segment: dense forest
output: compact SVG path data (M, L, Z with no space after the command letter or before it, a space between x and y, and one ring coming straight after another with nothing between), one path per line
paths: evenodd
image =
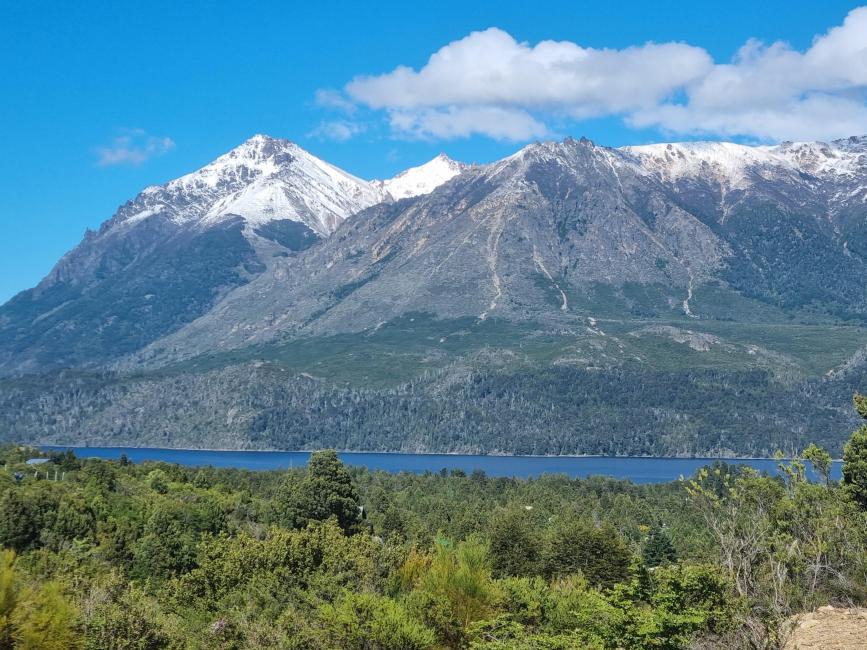
M586 369L565 365L508 367L501 353L456 363L393 387L349 385L288 372L276 364L256 362L201 371L139 375L78 371L66 371L50 375L0 379L0 440L43 444L276 449L322 449L422 452L703 456L770 456L780 448L790 455L816 441L838 458L854 419L846 405L853 391L867 378L867 364L834 376L780 383L766 370L679 369L666 372L639 367Z
M48 454L13 444L0 449L5 472L0 472L0 648L84 649L249 648L396 650L469 648L475 650L533 649L776 648L785 639L787 616L828 603L867 603L867 423L846 443L842 482L830 479L830 454L813 444L782 464L780 477L761 476L745 467L715 463L686 480L664 485L639 485L602 478L578 479L550 475L528 480L488 477L483 473L389 474L344 466L331 450L315 453L306 468L261 472L78 458L70 452ZM856 412L867 421L867 398L855 397Z

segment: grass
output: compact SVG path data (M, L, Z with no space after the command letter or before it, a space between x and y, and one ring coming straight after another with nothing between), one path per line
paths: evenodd
M166 372L202 371L255 360L263 360L288 370L338 382L377 387L388 386L411 380L426 371L440 368L459 358L488 349L512 351L521 363L550 362L568 349L573 340L568 336L543 333L534 325L509 322L493 319L483 321L473 318L438 320L427 314L408 314L387 323L373 331L320 337L302 338L199 357L168 367Z
M629 284L618 289L609 285L595 285L580 294L567 290L571 316L557 326L470 317L442 320L426 313L406 314L374 330L317 337L300 338L202 356L165 368L162 373L199 372L257 360L273 364L277 370L300 373L342 384L379 388L394 386L462 359L492 351L483 358L501 368L511 369L560 361L602 366L638 363L663 372L694 368L718 368L722 370L769 369L781 377L794 378L820 376L846 360L867 342L866 327L828 322L799 322L774 307L743 297L715 285L702 286L694 293L693 310L705 318L687 319L679 305L684 296L668 295L662 286ZM638 337L630 334L654 324L716 335L724 343L707 351L697 351L662 334L645 333ZM551 287L551 304L559 304L559 293L548 280L540 277L537 283ZM591 315L605 335L591 332L587 326ZM769 354L749 354L747 346L759 346Z

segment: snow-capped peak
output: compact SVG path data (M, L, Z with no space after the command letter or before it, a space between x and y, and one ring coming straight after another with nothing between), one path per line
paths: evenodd
M453 160L441 152L440 154L425 164L410 168L387 180L374 182L396 200L417 196L429 193L466 169L468 165Z
M275 174L280 168L281 163L290 163L295 155L310 155L289 140L277 139L262 135L255 135L233 149L196 171L180 177L162 186L154 186L145 191L159 191L165 188L170 189L185 187L215 187L220 184L236 180L245 181L257 176L269 176Z
M254 226L280 219L300 221L321 236L327 236L348 216L383 200L383 191L370 182L358 178L319 159L292 142L257 134L202 168L163 185L147 187L132 204L123 208L122 222L128 224L158 214L163 214L177 223L210 224L238 216Z

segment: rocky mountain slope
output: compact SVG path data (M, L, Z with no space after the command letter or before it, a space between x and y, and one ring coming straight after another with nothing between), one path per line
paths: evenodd
M865 198L867 155L865 141L755 148L721 143L608 149L585 140L530 145L503 161L466 170L431 193L406 202L378 204L347 220L331 237L299 256L279 260L251 282L227 295L212 311L144 351L139 358L158 363L212 351L256 345L287 337L370 331L401 315L426 312L440 319L492 317L582 330L618 305L636 315L659 318L713 319L726 316L721 305L734 302L755 313L769 307L782 314L863 320L867 315Z

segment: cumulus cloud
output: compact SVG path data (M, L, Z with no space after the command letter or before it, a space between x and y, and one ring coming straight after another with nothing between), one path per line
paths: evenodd
M123 129L112 141L109 145L95 148L99 166L128 165L139 165L154 157L160 156L175 148L175 143L171 138L164 136L152 136L142 129L136 128L132 129Z
M775 141L790 140L829 140L850 135L859 135L867 133L867 107L864 102L826 94L809 94L802 97L781 101L775 105L730 107L668 104L627 117L626 121L632 127L656 127L674 134L720 136L734 137L745 136Z
M617 116L633 127L652 127L675 133L754 137L762 139L829 138L867 132L867 6L851 11L842 24L815 38L807 51L797 51L787 44L747 41L730 62L716 63L705 49L684 43L649 43L621 49L590 49L568 41L543 41L535 45L519 42L497 27L474 33L441 47L418 71L402 65L383 75L356 77L345 86L343 94L323 90L319 103L335 107L349 104L385 112L392 130L398 135L427 138L458 138L480 133L497 139L524 140L548 134L551 121L573 121L602 116Z
M659 45L652 44L621 50L600 50L582 47L570 42L544 41L533 47L517 41L503 30L492 28L485 31L473 33L440 49L419 72L400 66L392 72L381 76L356 78L345 87L350 97L373 108L414 108L448 105L506 105L527 107L565 107L589 114L630 109L655 103L675 89L705 73L713 64L705 51L691 46L675 43Z
M867 132L867 8L859 8L849 13L842 25L815 39L808 50L800 52L781 42L768 45L753 40L743 45L731 63L716 65L709 73L687 89L687 101L681 104L670 103L634 113L628 120L638 126L657 126L676 133L747 135L773 139L827 139Z

